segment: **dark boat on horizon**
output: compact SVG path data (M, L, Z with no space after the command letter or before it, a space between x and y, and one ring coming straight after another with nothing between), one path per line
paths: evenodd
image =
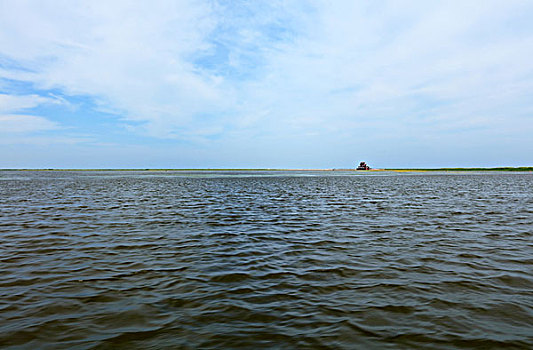
M365 163L367 162L362 161L356 169L357 170L368 170L372 169Z

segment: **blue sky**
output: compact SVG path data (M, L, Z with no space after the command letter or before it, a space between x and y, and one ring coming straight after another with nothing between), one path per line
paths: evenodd
M0 0L0 168L225 168L230 167L309 168L348 168L363 160L376 167L517 166L533 165L533 1L174 1L45 1Z

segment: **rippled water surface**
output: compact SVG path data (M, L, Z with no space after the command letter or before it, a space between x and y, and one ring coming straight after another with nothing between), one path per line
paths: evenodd
M333 349L460 348L533 348L533 174L524 173L457 174L368 172L44 172L0 171L0 346L15 349L108 349L329 348Z

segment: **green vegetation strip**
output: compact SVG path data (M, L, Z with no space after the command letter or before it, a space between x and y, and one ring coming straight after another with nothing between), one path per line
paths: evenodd
M523 171L533 171L533 167L495 167L493 168L430 168L424 169L420 168L406 169L384 169L382 170L397 171Z
M111 168L93 169L58 169L54 168L40 169L9 169L0 169L2 171L207 171L268 171L281 171L294 170L292 169L214 169L192 169L194 168L186 169L158 169L142 168L120 169Z
M218 169L214 168L204 169L195 169L191 168L185 169L152 169L148 168L116 169L58 169L50 168L48 169L0 169L2 171L155 171L153 172L162 171L198 171L202 172L217 171L226 171L230 172L235 171L355 171L355 169L280 169L258 168L241 169L237 168L233 169ZM496 167L492 168L400 168L378 169L372 169L369 171L397 171L401 172L416 171L444 171L442 172L451 171L455 172L460 171L468 171L472 172L485 171L492 171L529 172L533 171L533 167ZM367 172L363 170L359 172Z

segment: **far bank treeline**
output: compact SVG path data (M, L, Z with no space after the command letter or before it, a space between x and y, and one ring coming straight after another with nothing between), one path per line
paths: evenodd
M518 171L522 172L527 171L533 171L533 167L496 167L492 168L408 168L402 169L397 168L393 169L383 169L388 170L417 171Z
M220 171L225 171L229 172L236 171L340 171L351 171L355 169L287 169L263 168L206 168L202 169L188 168L128 168L121 169L117 168L85 169L49 168L38 169L24 168L0 168L0 171L114 171L118 172L123 171L152 171L156 172L161 171L203 171L207 172ZM402 172L417 171L425 171L429 172L433 171L438 172L454 171L475 172L491 171L510 172L533 172L533 167L504 167L482 168L388 168L372 169L368 167L370 171L398 171Z

